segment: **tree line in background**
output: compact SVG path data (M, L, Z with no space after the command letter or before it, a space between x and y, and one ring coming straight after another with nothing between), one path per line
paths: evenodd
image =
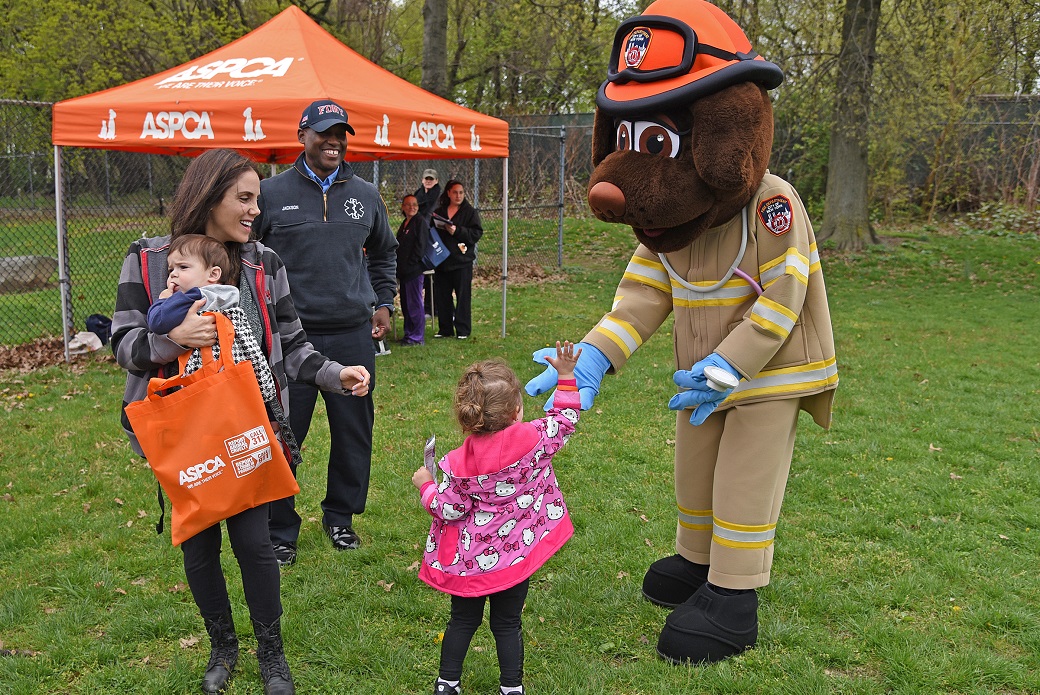
M1027 0L720 0L716 3L743 28L757 51L784 69L786 80L775 92L776 134L771 168L797 185L815 218L848 216L891 219L907 215L930 220L943 212L973 210L988 201L1034 209L1040 184L1038 81L1040 77L1040 4ZM471 108L497 116L590 111L605 71L614 32L620 20L644 10L649 0L298 0L297 4L327 30L366 57L402 77ZM0 97L54 102L142 78L211 51L258 26L288 5L284 0L127 0L117 3L84 3L79 0L6 0L0 23ZM871 235L867 219L843 245L853 247ZM824 198L835 202L823 216Z

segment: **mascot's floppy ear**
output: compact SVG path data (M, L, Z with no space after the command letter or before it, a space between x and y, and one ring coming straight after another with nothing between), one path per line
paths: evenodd
M692 146L695 166L701 179L724 199L746 198L754 191L766 172L773 138L773 114L770 100L765 89L759 85L748 82L728 87L717 93L701 97L690 105L694 126Z

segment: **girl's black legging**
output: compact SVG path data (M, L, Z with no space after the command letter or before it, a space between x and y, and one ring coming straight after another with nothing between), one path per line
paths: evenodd
M240 567L245 596L251 618L263 624L270 624L279 618L282 612L280 600L280 577L268 527L269 506L265 504L230 517L225 522L232 548ZM225 579L220 563L221 543L221 530L219 522L181 543L187 582L202 616L211 619L221 616L230 606Z
M515 586L486 597L465 597L451 596L451 616L447 626L442 644L439 677L444 680L455 681L461 680L464 659L472 638L482 621L485 599L489 599L490 607L489 625L495 639L500 671L500 685L508 687L522 686L523 666L523 648L521 614L529 587L529 578Z

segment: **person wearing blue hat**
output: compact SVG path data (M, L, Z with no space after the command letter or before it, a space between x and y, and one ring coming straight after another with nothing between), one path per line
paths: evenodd
M299 120L298 138L304 149L291 168L261 183L260 214L253 223L253 231L283 259L302 327L318 351L332 359L365 366L372 376L369 395L357 397L322 392L331 433L326 496L322 503L322 527L336 550L356 550L361 541L353 526L354 516L364 512L370 478L376 366L374 344L388 333L396 289L396 239L389 223L387 208L374 185L357 177L345 159L349 135L356 135L344 107L328 99L311 102ZM292 497L271 504L270 530L276 556L282 567L295 563L301 520ZM302 378L289 384L290 426L302 447L309 430L318 392ZM302 376L311 366L300 365Z

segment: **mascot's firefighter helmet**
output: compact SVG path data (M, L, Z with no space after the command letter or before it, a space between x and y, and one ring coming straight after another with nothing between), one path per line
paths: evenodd
M596 101L598 107L609 114L622 115L660 111L691 102L737 83L754 81L767 89L778 87L784 76L779 67L754 52L748 39L735 22L719 8L702 0L656 0L640 15L624 21L616 32L606 81L600 87Z

